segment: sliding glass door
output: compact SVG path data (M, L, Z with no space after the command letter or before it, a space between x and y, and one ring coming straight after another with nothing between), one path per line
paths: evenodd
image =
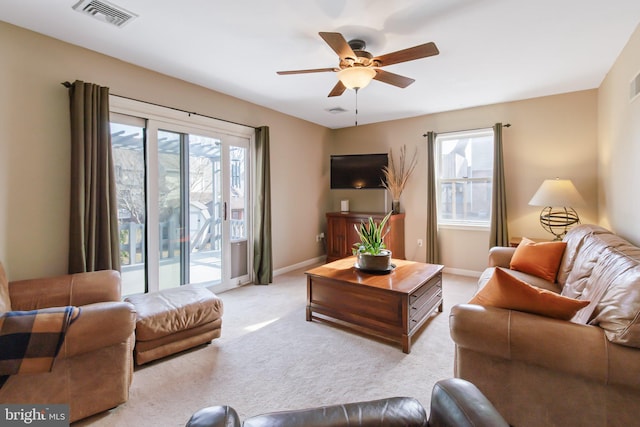
M219 139L193 135L189 135L188 142L189 155L188 159L189 177L188 193L189 203L189 211L188 215L189 225L190 258L188 266L188 280L192 283L203 283L212 282L218 283L222 281L222 268L225 252L229 251L223 244L224 225L220 213L221 206L224 202L221 183L223 173L221 161L222 151L222 144Z
M112 139L117 173L116 184L119 197L120 224L123 295L176 287L189 283L200 284L219 291L250 282L251 242L249 234L251 217L248 209L250 164L249 160L250 135L234 135L203 127L147 119L135 126L125 123L127 119L120 116L112 116Z
M185 196L183 191L184 173L182 169L183 145L184 136L178 133L163 131L157 131L157 147L158 179L157 188L158 238L157 252L159 259L159 288L164 289L180 286L186 282L184 279L183 262L185 255L183 240L189 236L185 233L184 204Z
M230 256L230 279L241 283L241 278L249 276L249 242L248 227L250 215L248 200L248 146L238 139L229 144L227 161L230 174L230 180L227 186L229 190L229 205L224 207L224 214L228 221L230 228L228 245L231 251Z
M146 148L145 121L131 116L112 116L111 123L111 135L118 205L118 224L119 230L122 289L123 295L142 293L146 291L146 231L147 227L146 184Z

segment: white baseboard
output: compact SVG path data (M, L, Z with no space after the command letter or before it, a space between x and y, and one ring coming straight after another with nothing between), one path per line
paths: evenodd
M295 270L313 265L325 263L326 257L325 255L311 259L292 265L278 269L273 271L273 276L275 277Z
M473 277L478 278L481 276L482 272L475 271L455 268L451 268L445 267L443 271L444 273L463 276Z

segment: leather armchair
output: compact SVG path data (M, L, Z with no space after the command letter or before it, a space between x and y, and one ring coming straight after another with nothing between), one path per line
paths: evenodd
M55 360L51 372L12 375L0 389L0 403L70 404L70 422L113 408L127 400L133 373L133 363L132 352L136 314L133 305L120 301L120 274L116 271L103 271L54 277L7 282L4 270L0 262L0 294L7 296L11 306L3 308L15 311L25 311L64 306L80 306L81 313L68 328L63 344Z
M214 406L202 409L193 414L186 426L193 427L317 427L325 426L338 427L358 426L363 427L383 426L388 427L425 427L509 427L506 422L481 392L471 383L461 379L452 378L436 382L432 394L429 418L424 408L416 399L405 397L396 397L377 400L299 410L278 412L255 416L247 419L242 424L236 411L228 406Z

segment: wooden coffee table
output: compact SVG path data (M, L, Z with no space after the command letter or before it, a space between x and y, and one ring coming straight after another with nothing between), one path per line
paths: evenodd
M436 309L442 313L442 265L428 264L410 261L393 259L392 263L397 267L389 274L373 274L362 272L354 267L355 256L335 261L307 271L307 300L306 321L317 320L347 326L362 332L388 339L401 344L403 352L409 353L411 349L412 337L427 320L430 314Z

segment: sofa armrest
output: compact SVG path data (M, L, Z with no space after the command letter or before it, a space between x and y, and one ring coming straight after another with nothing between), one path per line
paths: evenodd
M9 291L11 303L13 310L33 310L42 308L64 306L81 306L92 303L121 300L121 289L120 272L112 270L100 271L74 274L43 278L14 281L9 283Z
M493 405L475 385L465 380L457 378L451 378L438 381L435 385L432 392L429 425L447 427L508 427L508 424Z
M512 256L515 252L516 248L498 246L490 248L489 252L488 267L498 267L509 268Z
M453 307L450 313L450 334L457 346L490 356L537 366L554 371L578 376L604 384L618 384L640 387L640 361L638 350L609 342L600 327L575 323L512 310L468 304L460 304Z
M70 357L124 342L132 336L135 330L136 312L132 304L125 302L104 302L100 303L90 304L81 307L79 316L72 322L67 331L59 357Z
M240 419L236 411L231 406L213 406L211 407L203 408L194 413L188 421L185 427L241 427Z

